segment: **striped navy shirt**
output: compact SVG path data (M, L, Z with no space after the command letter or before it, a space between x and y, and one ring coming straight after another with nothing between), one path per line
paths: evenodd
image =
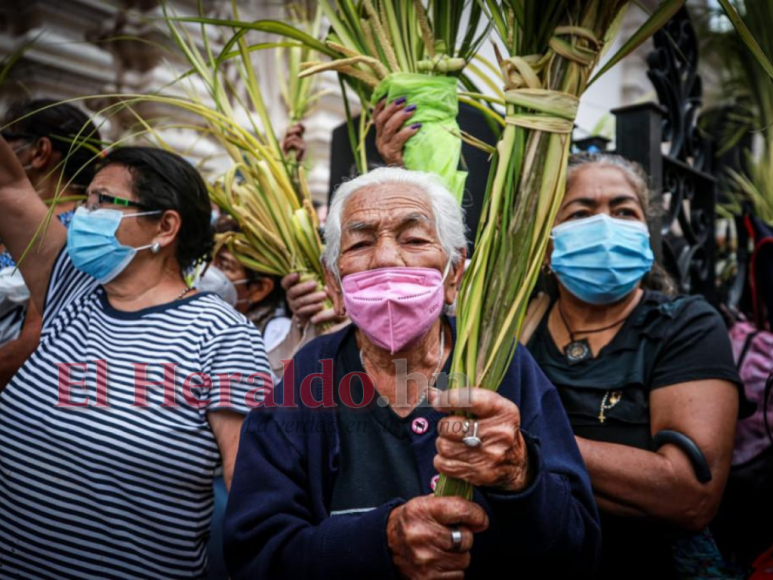
M202 293L164 305L133 312L119 311L110 306L103 289L91 278L75 269L64 250L56 261L49 284L40 345L0 396L0 578L199 578L206 574L206 549L213 505L212 478L220 462L218 446L207 421L207 412L221 409L248 412L248 401L261 400L261 379L253 373L270 373L260 331L214 294ZM59 384L70 382L70 403L89 403L88 407L61 407ZM143 397L142 379L160 384L147 386ZM170 378L164 390L164 372Z

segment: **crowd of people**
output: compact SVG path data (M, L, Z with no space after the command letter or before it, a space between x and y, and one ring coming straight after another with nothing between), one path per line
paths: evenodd
M468 235L461 206L435 176L401 168L403 145L417 131L405 102L378 106L376 118L378 148L388 165L345 182L335 191L324 226L324 289L294 273L280 279L247 269L224 245L214 254L213 235L239 232L238 223L213 211L202 176L181 156L150 147L119 147L102 156L87 148L75 157L72 146L82 135L99 144L98 130L73 106L34 100L9 109L0 141L0 430L0 578L478 578L500 576L507 568L522 578L744 578L746 562L731 562L711 533L730 469L737 419L750 413L723 319L702 297L678 295L668 276L655 262L647 225L652 209L646 176L636 164L611 154L578 154L570 159L565 197L557 215L539 283L526 315L521 342L498 390L447 387L456 340L455 304L468 260ZM473 483L471 498L433 496L441 475ZM302 130L294 129L284 145L303 151Z

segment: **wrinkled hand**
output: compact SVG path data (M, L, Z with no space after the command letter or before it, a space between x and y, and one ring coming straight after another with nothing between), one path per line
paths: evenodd
M462 579L471 559L470 553L473 543L473 534L485 531L489 526L488 516L478 504L458 497L448 497L420 496L394 509L390 514L387 526L387 539L393 562L403 577L422 580L431 578ZM457 552L453 550L452 531L456 527L462 534L461 545Z
M0 187L9 187L20 188L31 187L28 181L23 168L16 155L11 147L1 135L0 137Z
M304 159L307 149L307 145L303 137L305 130L303 123L297 123L289 128L286 133L282 143L282 150L285 155L287 155L292 151L294 151L296 155L296 160L300 162Z
M526 445L520 430L520 413L518 407L511 401L492 391L476 388L463 388L440 392L433 389L429 395L430 401L438 411L450 413L456 410L463 410L472 414L474 420L461 416L447 416L439 422L436 442L437 454L433 463L437 471L451 477L467 481L476 486L496 488L507 491L523 491L530 482L529 460ZM473 422L478 421L478 436L483 443L477 448L470 448L462 442L463 438L473 433Z
M338 322L343 321L332 308L326 309L324 303L328 296L325 290L320 290L316 281L301 282L299 273L292 273L282 278L281 284L286 293L286 297L289 309L298 320L304 326L309 322L316 324L328 322Z
M387 165L400 167L404 166L403 153L406 141L420 130L421 122L405 126L406 122L415 114L415 107L401 98L387 104L385 100L381 100L374 109L373 116L376 133L376 145L379 153Z

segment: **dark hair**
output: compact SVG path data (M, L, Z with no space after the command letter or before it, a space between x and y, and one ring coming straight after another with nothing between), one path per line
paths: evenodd
M126 167L131 173L133 180L133 193L141 203L153 209L177 211L181 217L181 225L177 237L177 260L183 272L201 261L210 260L214 243L211 222L211 206L206 185L198 172L192 165L179 155L160 149L148 147L122 147L110 152L104 161L102 168L114 164ZM154 219L161 216L147 216L148 219Z
M38 139L46 136L51 142L53 150L61 154L63 162L62 170L64 177L74 185L85 188L91 181L97 169L98 151L102 149L99 131L87 115L75 107L65 103L58 104L54 99L37 99L13 103L7 110L3 125L9 125L4 131L22 136L27 139Z

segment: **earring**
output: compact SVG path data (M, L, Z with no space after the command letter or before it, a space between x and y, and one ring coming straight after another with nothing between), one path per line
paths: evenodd
M150 246L151 253L156 254L158 254L161 248L161 247L160 243L156 242L155 242Z
M551 268L549 263L545 263L544 262L541 268L541 273L546 276L549 276L553 274L552 268Z

